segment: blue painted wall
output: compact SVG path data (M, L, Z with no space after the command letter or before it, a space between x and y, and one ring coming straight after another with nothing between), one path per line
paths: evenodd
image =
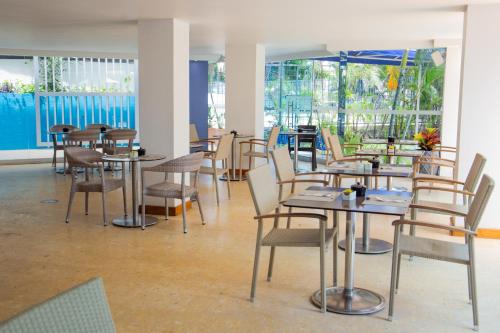
M196 124L197 130L200 138L208 138L208 61L190 61L190 123Z

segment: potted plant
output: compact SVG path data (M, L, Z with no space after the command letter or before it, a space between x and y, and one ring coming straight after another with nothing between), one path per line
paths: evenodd
M427 128L422 131L416 134L415 134L414 138L418 143L419 147L423 150L428 151L432 151L435 147L436 145L441 143L440 138L439 131L435 128Z

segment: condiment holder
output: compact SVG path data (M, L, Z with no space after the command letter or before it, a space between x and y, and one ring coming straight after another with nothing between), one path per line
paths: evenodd
M356 192L351 189L345 189L342 193L342 200L345 201L351 201L356 199Z
M366 186L363 185L358 182L357 183L357 184L351 186L351 190L355 193L356 197L365 197L366 193Z

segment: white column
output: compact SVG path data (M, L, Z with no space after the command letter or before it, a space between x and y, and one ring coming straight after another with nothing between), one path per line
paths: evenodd
M153 20L140 20L138 26L139 92L140 144L150 153L164 154L169 160L189 153L189 24L176 19L157 19ZM151 200L147 198L147 204L163 202L158 200Z
M461 46L462 40L434 40L434 47L439 48L443 47L446 48L445 74L444 83L443 106L442 124L441 135L442 145L456 147L458 143L457 140L458 118L459 111L460 89L461 59L461 54L462 50ZM442 168L443 175L448 176L454 176L449 168ZM451 154L443 157L447 158L455 158Z
M465 179L475 154L480 151L487 159L484 172L492 177L499 183L500 176L499 133L498 127L500 123L500 85L498 81L500 74L500 61L498 55L500 51L498 40L500 33L500 4L486 4L482 5L469 5L466 11L464 32L461 94L459 124L459 179ZM484 214L480 227L500 229L498 218L500 214L500 207L498 203L500 199L500 192L498 187L493 193L488 206Z
M242 45L230 44L226 46L225 54L226 58L226 91L225 96L226 100L225 104L226 112L226 131L236 130L238 133L251 135L257 138L263 138L264 132L264 112L265 56L265 46L258 44ZM236 165L239 169L239 145L237 144ZM243 161L244 168L247 168L247 160Z

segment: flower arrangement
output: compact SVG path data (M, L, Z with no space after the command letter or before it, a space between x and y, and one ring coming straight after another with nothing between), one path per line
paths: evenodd
M414 139L417 141L420 148L427 151L432 151L436 145L441 143L439 131L435 128L427 128L422 131L416 134L415 133Z

